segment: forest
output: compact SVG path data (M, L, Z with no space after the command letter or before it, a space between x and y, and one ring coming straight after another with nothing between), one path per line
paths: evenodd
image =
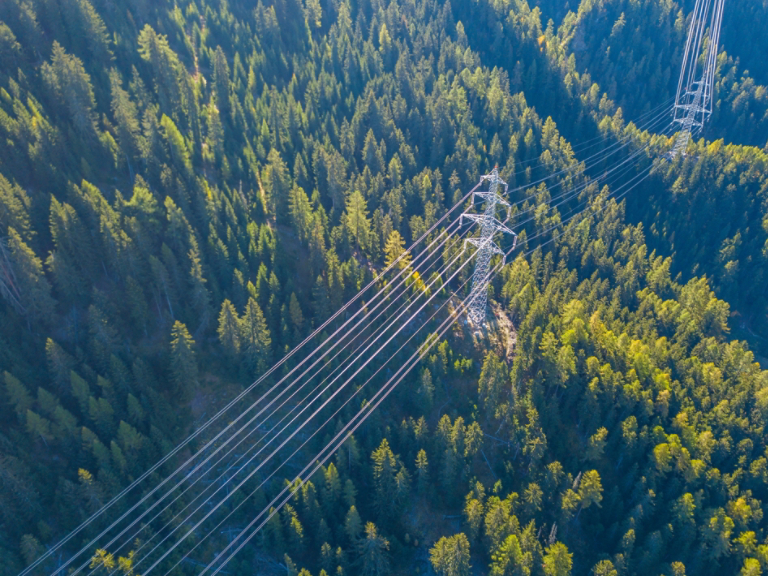
M0 5L0 576L16 576L83 523L282 358L290 358L264 384L272 385L299 361L288 357L316 328L327 336L342 323L334 314L393 265L409 272L405 249L422 237L436 242L467 205L466 194L496 166L509 187L509 200L535 216L510 220L520 240L489 286L491 328L480 338L457 322L450 331L409 340L404 351L430 350L387 400L295 493L220 573L235 576L400 576L683 576L768 574L768 289L768 71L767 0L726 2L712 117L682 159L657 161L673 141L669 124L690 11L690 0L189 0L1 0ZM241 529L295 478L292 468L269 481L254 500L241 500L230 524L199 544L197 561L175 551L156 566L161 573L196 575L228 542L227 529ZM122 551L93 548L86 569L91 576L146 576L138 539ZM441 302L465 297L472 267L455 268L453 285L413 276L404 294L431 293ZM29 574L51 575L102 529L92 526L35 566ZM601 179L613 164L632 160L624 178ZM307 444L319 450L338 430L330 427ZM458 240L439 254L447 269L458 251ZM630 189L621 185L640 172L649 174ZM383 379L371 366L362 376Z

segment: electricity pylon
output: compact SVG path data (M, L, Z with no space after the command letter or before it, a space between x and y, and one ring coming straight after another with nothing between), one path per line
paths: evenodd
M484 181L490 182L488 191L474 191L472 202L479 198L485 202L484 212L480 214L463 213L460 219L462 225L464 217L481 225L481 233L479 237L465 240L465 249L467 243L474 245L476 249L476 261L472 281L472 289L468 311L468 316L471 322L478 327L485 322L486 316L488 285L488 279L490 271L490 262L493 255L498 253L505 262L506 254L494 243L494 237L497 232L512 234L516 245L517 235L504 224L509 218L511 206L499 193L499 188L503 185L503 194L507 193L508 185L500 177L496 166L490 174L482 176L480 180L481 186ZM497 209L500 205L507 208L507 215L503 223L497 218Z
M702 128L705 121L712 113L712 99L721 25L725 0L697 0L692 16L687 39L673 113L673 121L682 125L669 157L674 158L685 152L693 130ZM702 44L709 23L709 42L705 55L701 54Z

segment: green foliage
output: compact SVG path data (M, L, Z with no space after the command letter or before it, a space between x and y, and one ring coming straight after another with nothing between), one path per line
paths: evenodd
M544 557L544 573L548 576L570 576L572 565L572 555L562 543L558 542L546 549Z
M197 384L198 371L194 348L195 343L186 327L183 323L176 321L172 327L171 336L171 343L170 364L172 379L177 391L181 392L192 388Z
M466 536L462 533L453 536L441 538L430 551L430 560L435 571L442 576L469 576L471 572L470 559L470 546Z
M360 573L363 576L383 576L389 572L390 559L388 550L390 546L389 541L378 533L377 527L372 522L368 522L365 527L365 535L359 539L358 546Z
M642 145L668 143L625 124L673 93L689 5L668 0L580 2L340 2L284 0L245 4L182 1L167 10L142 0L0 1L0 494L0 554L5 572L16 574L165 454L218 407L326 320L386 265L408 277L409 296L428 290L442 302L458 285L415 273L407 244L430 229L496 163L521 211L536 207L531 222L514 219L523 252L493 281L492 296L513 321L513 353L494 338L473 346L459 324L367 422L264 528L228 571L249 575L257 561L291 574L364 575L423 572L430 549L434 569L445 574L565 574L660 574L759 573L768 570L766 543L768 377L765 373L768 236L765 61L764 1L727 4L713 115L705 136L726 140L692 142L688 158L662 165L622 203L609 201L592 185L578 198L601 210L598 217L577 217L571 230L537 251L534 237L579 209L577 198L547 210L555 190L590 182L572 170L600 136L600 148L629 135ZM245 525L276 493L277 477L236 513L232 525ZM131 573L133 558L104 550L93 569ZM223 532L200 544L209 558L227 543ZM329 426L301 451L311 454L338 431ZM451 238L435 260L447 263L462 247ZM613 158L619 163L635 150L631 145ZM530 183L557 172L547 186ZM447 219L429 235L438 239Z

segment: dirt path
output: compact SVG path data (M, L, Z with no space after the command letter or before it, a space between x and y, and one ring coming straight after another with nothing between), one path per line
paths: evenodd
M514 359L515 348L517 339L517 334L513 324L508 314L504 311L501 305L495 302L491 302L491 307L494 319L498 329L499 336L503 342L499 343L501 348L500 352L504 354L507 362L511 364Z

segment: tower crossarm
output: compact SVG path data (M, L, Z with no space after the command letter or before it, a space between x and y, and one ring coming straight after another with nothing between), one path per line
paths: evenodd
M485 241L479 238L470 238L465 240L465 245L468 244L474 245L477 249L489 249L492 253L504 256L505 254L492 239L486 240Z
M476 198L480 198L486 201L492 196L496 196L496 204L501 205L507 207L511 207L509 203L497 192L496 193L492 193L488 191L480 191L478 192L474 192L473 195Z
M466 213L461 215L460 219L463 225L463 219L466 218L481 225L487 222L487 218L485 215L471 214ZM513 231L503 223L498 220L495 216L492 220L492 223L498 232L503 232L509 234L516 235Z

